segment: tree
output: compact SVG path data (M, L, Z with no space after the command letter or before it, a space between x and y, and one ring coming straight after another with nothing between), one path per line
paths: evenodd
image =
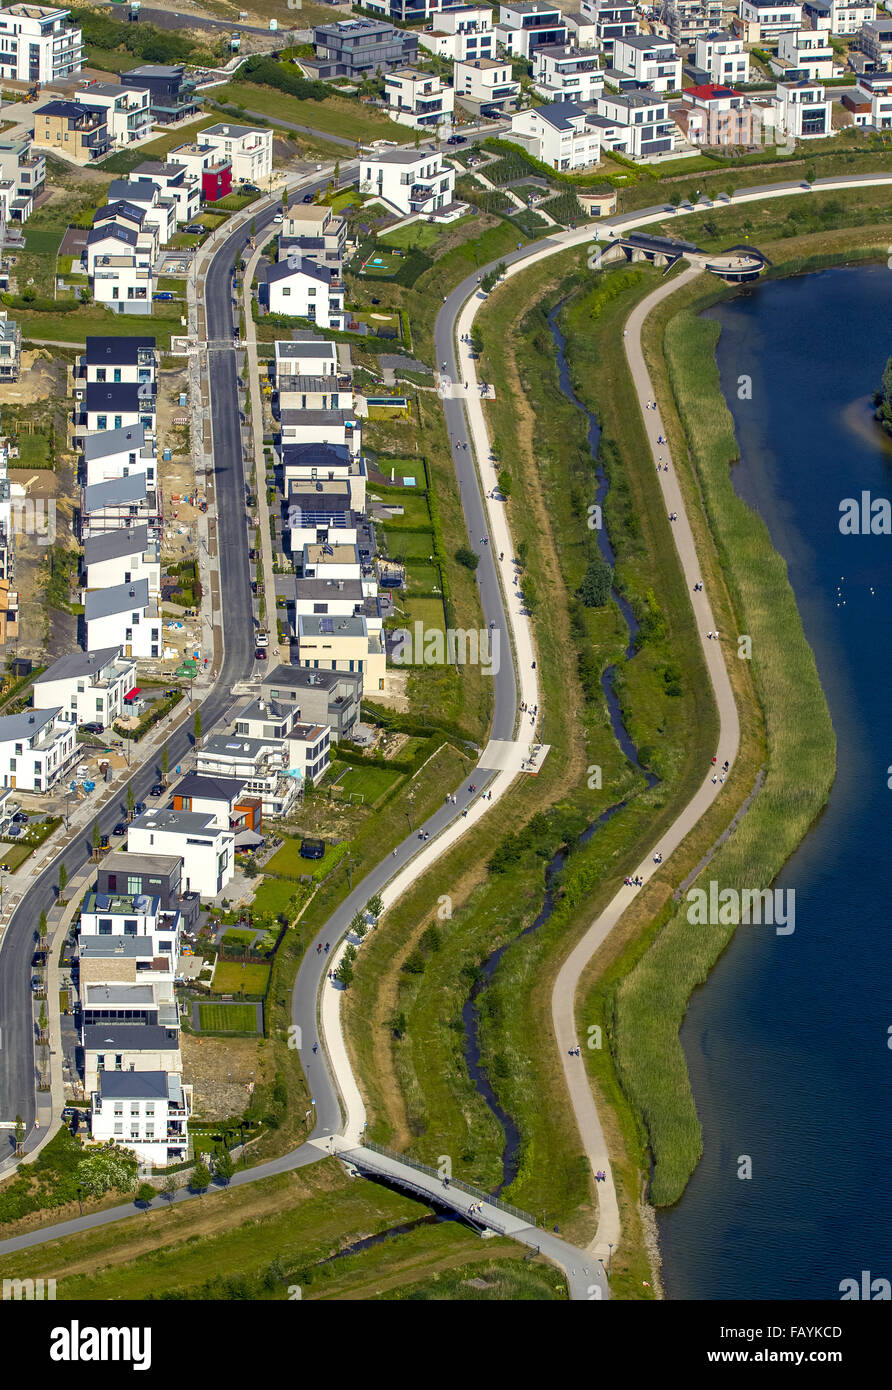
M282 202L283 214L288 212L288 195L287 186L283 188L282 197Z
M358 911L350 921L348 930L361 939L365 934L367 930L367 925L363 913Z
M197 742L201 739L202 733L202 724L200 711L196 709L193 725L193 732L195 741Z
M334 185L336 189L339 187L340 179L340 162L336 160L334 168L333 177Z
M232 1157L228 1149L224 1146L221 1152L215 1156L214 1164L215 1170L215 1175L224 1185L228 1185L233 1175L235 1167Z
M613 569L599 554L590 560L578 592L581 600L586 607L603 607L609 598L613 580Z
M357 953L356 948L349 944L344 952L334 976L345 989L351 984L354 976L354 963Z
M25 1127L21 1116L17 1114L14 1128L15 1142L15 1151L17 1157L23 1152L25 1134Z
M191 1173L189 1180L190 1190L200 1193L206 1191L210 1184L211 1179L211 1175L205 1161L201 1158L195 1165Z
M94 819L91 837L92 848L94 857L98 857L101 845L101 838L98 819Z
M40 914L38 929L38 936L41 950L46 950L46 940L48 932L48 928L46 912L42 910Z
M478 357L483 353L483 337L482 330L476 325L472 327L470 334L470 345L473 354Z
M380 894L376 892L368 901L367 906L367 910L377 922L383 911L383 900Z
M141 1182L137 1188L134 1200L137 1205L145 1205L147 1210L157 1194L155 1189L151 1183L145 1182Z
M875 393L874 402L876 409L876 418L887 433L892 434L892 356L887 361L883 374L880 389Z
M169 751L166 745L162 751L161 760L161 765L162 781L166 783L169 769Z
M44 1042L47 1031L48 1025L48 1018L45 1000L41 1005L38 1021L39 1039Z
M455 560L473 572L478 567L480 556L468 547L468 546L462 545L455 552Z
M169 1203L172 1203L174 1196L178 1190L180 1185L177 1175L173 1173L169 1173L165 1177L162 1184L162 1193Z
M507 470L503 469L498 473L497 480L497 488L504 497L510 496L512 487L510 474Z
M673 189L668 196L668 201L673 207L677 209L681 202L681 196L677 189Z
M111 1150L93 1154L81 1161L77 1168L77 1178L80 1188L88 1195L100 1197L110 1190L125 1192L131 1192L135 1185L135 1168Z
M132 785L128 785L126 792L126 804L128 819L132 819L134 814L135 806L135 794Z
M58 881L59 895L59 901L64 902L63 894L68 881L68 873L63 861L59 867Z

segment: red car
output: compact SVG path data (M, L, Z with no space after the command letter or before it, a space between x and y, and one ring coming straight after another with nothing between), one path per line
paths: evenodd
M261 648L257 648L255 651L255 659L259 661L267 661L267 651Z

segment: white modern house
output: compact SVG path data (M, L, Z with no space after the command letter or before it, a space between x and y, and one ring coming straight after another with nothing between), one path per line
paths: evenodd
M574 102L581 105L594 103L604 90L604 74L593 52L560 45L543 45L534 49L533 62L533 83L535 91L548 102Z
M122 381L88 382L83 389L82 423L88 431L115 432L138 426L143 426L144 436L154 436L156 429L156 403L155 384L153 380L145 382Z
M588 167L599 162L601 145L599 128L591 123L582 108L570 101L547 104L517 113L512 117L510 138L520 144L537 160L560 172Z
M86 653L77 651L59 658L34 680L33 701L35 710L58 709L59 720L72 724L97 723L108 728L122 712L124 697L135 685L135 664L132 659L124 658L116 647Z
M120 1071L103 1069L97 1072L96 1087L91 1094L91 1137L95 1143L113 1143L131 1150L141 1162L163 1167L183 1161L188 1156L188 1118L190 1113L191 1087L183 1085L181 1076L173 1071Z
M261 300L272 313L302 317L327 329L341 329L344 323L344 287L339 270L319 264L308 256L291 255L284 261L279 261L267 268L266 279L261 286Z
M293 554L302 551L303 546L316 543L333 545L357 543L358 526L357 519L349 505L349 490L337 482L317 484L319 491L293 494L288 497L287 527L289 534L289 548ZM324 488L339 489L335 492L322 491Z
M358 513L365 512L368 472L367 465L361 453L355 455L347 444L337 445L326 442L282 444L280 452L286 495L294 486L303 489L319 480L344 482L349 488L351 508Z
M217 826L214 816L204 813L168 810L150 810L133 820L128 827L127 851L144 854L178 855L182 861L182 880L184 891L196 892L203 898L214 898L224 889L234 873L234 834L230 829Z
M201 179L183 165L156 161L144 161L129 174L124 186L127 191L120 195L137 202L150 196L147 190L154 188L157 192L157 201L163 203L172 199L175 207L174 230L192 221L198 214L201 204ZM110 189L110 198L118 196L118 186L115 182Z
M86 947L93 958L100 959L98 944L105 940L113 948L134 939L146 941L148 959L168 963L171 980L178 964L180 947L181 913L173 907L163 908L161 894L141 892L142 872L152 863L160 874L169 873L173 864L179 872L181 859L154 857L146 861L131 853L117 852L105 861L109 865L114 859L122 871L116 876L124 881L113 891L101 890L87 893L83 900L79 928L79 947L83 957ZM137 968L119 974L118 978L134 981L143 973ZM126 880L125 872L131 862L136 877L132 888ZM97 970L90 970L90 979L95 982L99 977ZM114 979L114 972L108 970L101 978Z
M157 229L140 226L137 220L114 217L93 225L87 236L86 259L87 274L94 299L116 312L140 315L151 315L154 289L154 262L157 249Z
M160 597L161 568L158 544L149 534L148 524L125 526L88 536L84 542L84 561L85 587L89 590L102 590L144 579L148 582L150 598L156 600Z
M437 152L397 148L379 149L360 154L359 188L362 193L376 196L405 216L415 212L433 216L454 203L455 170L444 163L441 154Z
M419 45L436 55L455 61L465 61L470 59L495 57L495 41L492 19L492 10L488 7L469 5L458 5L437 12L433 19L433 29L418 32Z
M663 0L662 8L658 8L659 19L673 42L680 47L689 47L695 43L697 39L720 27L722 15L722 0Z
M84 591L86 651L100 651L113 646L123 650L125 656L140 659L158 659L161 655L162 645L161 620L158 605L149 592L148 579L138 579L129 584L124 583L108 589Z
M506 111L511 104L515 104L520 92L520 85L513 77L511 63L502 59L484 58L457 61L452 72L456 99L475 114L494 115Z
M260 185L271 177L273 165L273 130L222 123L205 128L201 133L202 143L210 144L220 156L231 162L233 180L239 182L250 182Z
M602 146L620 151L635 159L646 159L672 152L676 143L677 131L669 112L669 105L666 98L647 92L612 94L606 93L598 102L598 116L589 120L601 130Z
M383 690L386 662L385 648L380 634L370 629L367 618L362 614L344 618L331 618L320 616L302 616L297 618L298 638L298 664L310 669L352 672L363 673L365 691Z
M803 17L811 21L813 29L823 32L829 32L842 37L853 37L858 34L864 24L874 22L877 18L878 7L874 0L803 0Z
M855 92L852 97L844 95L843 102L852 110L854 124L879 130L892 129L892 72L865 74L859 77Z
M616 38L613 50L613 69L624 78L630 78L656 92L677 91L681 85L682 61L672 41L659 40L650 35L635 35Z
M336 378L340 372L335 342L307 333L306 337L297 337L293 340L277 340L274 346L276 383L286 378L315 377Z
M45 154L35 149L33 140L29 136L12 138L0 138L0 182L4 187L9 186L7 196L8 206L7 221L25 222L33 210L34 199L42 192L45 185L46 165Z
M58 706L43 709L31 708L16 714L0 717L0 785L18 790L44 792L50 790L77 758L78 752L75 730Z
M399 123L417 129L433 129L445 125L451 126L454 106L454 92L451 86L445 88L439 76L407 68L399 68L385 75L385 93L389 106L389 115Z
M140 89L120 84L95 81L89 84L85 94L90 106L105 109L110 143L118 149L128 148L151 139L153 122L150 106L150 92L146 89Z
M747 84L750 80L750 67L749 56L744 47L742 38L727 31L718 31L696 38L693 67L708 74L712 82L723 85Z
M580 11L583 22L593 22L595 29L596 43L608 57L613 53L615 41L619 37L631 36L639 33L638 17L636 7L633 3L617 3L617 0L580 0Z
M82 481L88 486L139 473L145 473L148 487L155 487L157 460L153 441L147 438L147 428L142 423L85 435L82 444Z
M159 186L147 180L130 182L126 180L114 180L109 186L109 201L106 207L97 210L93 218L94 227L103 222L112 221L129 225L134 219L134 213L140 213L140 230L153 233L156 240L156 250L170 241L177 229L177 207L174 198L163 195Z
M802 29L802 0L739 0L738 15L733 25L746 41L755 44L775 43L782 32Z
M512 3L502 3L499 8L499 20L495 28L496 39L508 54L530 59L534 48L541 44L566 44L568 36L567 25L559 8L541 3L536 0L512 0Z
M879 71L892 71L892 14L879 19L863 23L861 28L858 41L861 49Z
M45 85L69 78L81 71L82 55L82 31L68 23L71 10L24 3L15 3L0 10L0 79Z
M796 31L786 31L779 35L777 60L773 60L772 67L783 76L790 69L812 82L832 78L834 74L833 49L823 34L810 28Z
M832 103L821 84L804 80L778 83L773 103L775 110L775 123L779 132L796 139L814 139L825 138L833 134L832 119Z
M126 1075L132 1083L134 1074L157 1073L181 1075L183 1070L179 1028L141 1024L137 1022L112 1023L84 1024L81 1030L84 1064L84 1085L87 1095L99 1090L101 1077L106 1073Z

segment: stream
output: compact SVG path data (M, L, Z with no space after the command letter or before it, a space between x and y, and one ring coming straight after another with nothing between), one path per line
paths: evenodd
M545 895L543 905L535 920L516 937L495 950L479 968L477 976L462 1010L465 1061L476 1088L505 1132L505 1143L502 1154L502 1178L491 1194L498 1197L517 1175L520 1153L520 1134L514 1121L501 1106L481 1060L477 999L491 981L505 951L518 940L536 931L551 917L558 894L558 879L570 851L563 847L555 855L545 869ZM588 442L597 484L595 500L603 510L609 484L599 460L600 428L594 416L586 409L573 390L565 351L566 341L557 324L557 317L563 307L562 301L549 314L548 323L555 345L560 387L567 399L586 416ZM614 684L616 666L611 664L602 672L601 683L614 736L629 762L643 773L649 788L659 779L641 766L636 748L622 720L621 708ZM633 659L639 624L628 600L613 587L610 592L628 627L627 660ZM599 828L628 804L625 799L603 811L579 836L574 847L584 845ZM613 567L616 558L604 526L596 531L598 547L603 558Z

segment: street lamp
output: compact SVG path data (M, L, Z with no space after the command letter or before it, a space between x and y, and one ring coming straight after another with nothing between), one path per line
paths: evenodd
M608 1242L608 1258L607 1275L608 1279L610 1278L611 1268L611 1264L612 1252L613 1244Z
M414 830L414 826L411 813L414 808L414 792L410 792L408 796L409 805L406 811L407 818L411 834Z

